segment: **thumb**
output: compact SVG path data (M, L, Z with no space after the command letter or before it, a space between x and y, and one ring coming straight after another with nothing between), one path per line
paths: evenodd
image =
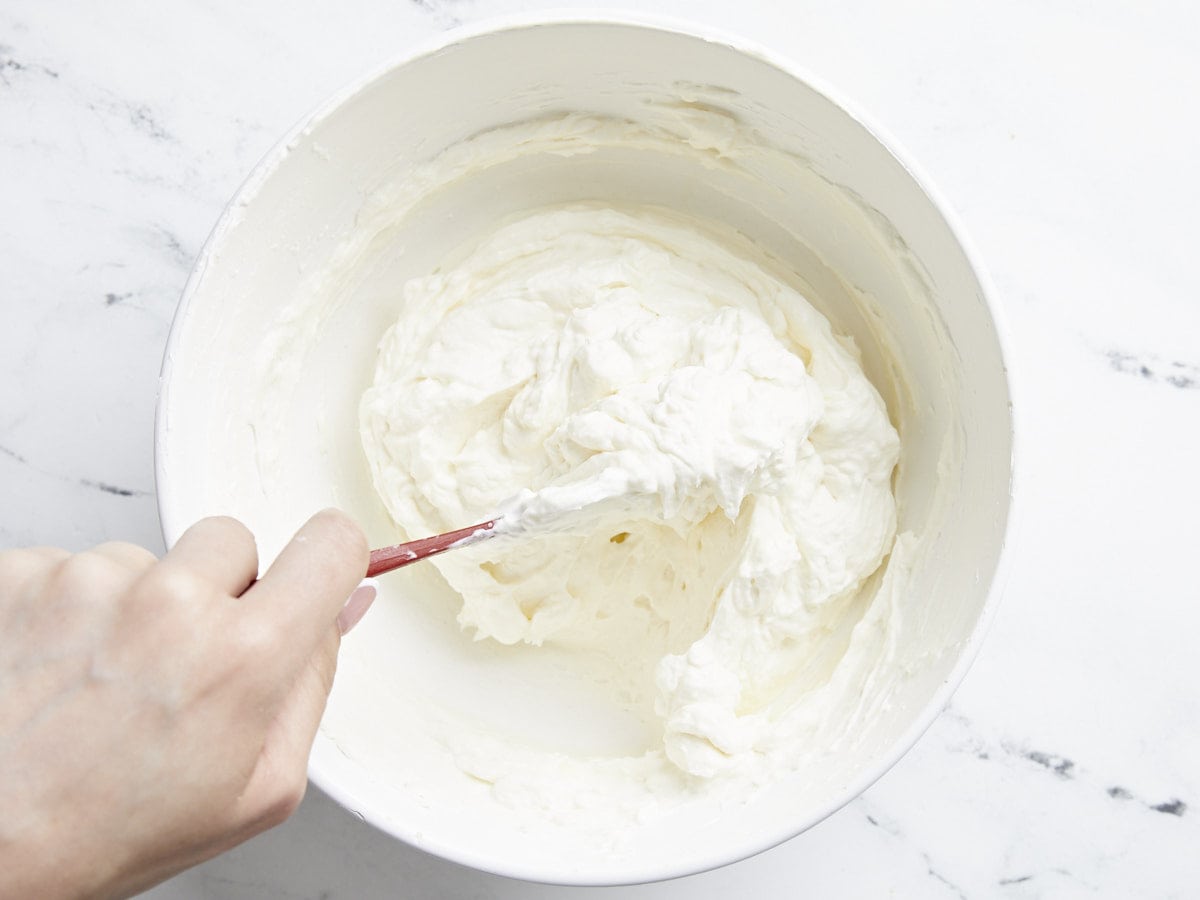
M338 625L331 622L325 635L299 670L265 736L262 752L243 797L244 802L251 811L248 819L267 819L263 824L275 824L287 818L302 799L307 781L307 765L313 743L334 681L341 634ZM346 609L357 608L365 612L377 590L372 586L364 585L354 591L346 605Z
M278 741L277 752L284 754L300 769L306 769L309 754L334 681L341 634L347 628L343 626L343 616L339 616L338 622L332 625L307 662L301 669L291 690L286 697L268 735L268 741ZM362 585L354 591L345 606L345 612L361 617L376 595L376 588L371 585Z

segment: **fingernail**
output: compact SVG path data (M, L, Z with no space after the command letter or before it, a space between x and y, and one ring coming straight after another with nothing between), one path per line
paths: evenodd
M364 583L354 590L336 619L340 633L344 636L360 621L370 607L377 595L377 590L374 585Z

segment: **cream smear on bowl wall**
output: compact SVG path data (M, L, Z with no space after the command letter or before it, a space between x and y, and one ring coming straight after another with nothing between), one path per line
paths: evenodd
M208 510L241 514L262 536L267 559L310 510L334 503L359 518L375 546L465 525L498 512L539 525L383 578L376 610L344 644L337 681L313 756L312 777L348 806L399 837L467 864L540 880L611 883L692 872L757 851L818 820L878 775L926 725L968 658L1006 529L1011 446L1007 383L986 296L952 229L917 182L867 130L821 94L769 62L721 43L633 23L562 22L479 32L393 68L330 105L280 150L215 234L176 325L166 367L191 366L187 380L169 372L160 413L159 464L167 538ZM187 458L204 474L181 486L170 471ZM200 299L224 291L220 313Z

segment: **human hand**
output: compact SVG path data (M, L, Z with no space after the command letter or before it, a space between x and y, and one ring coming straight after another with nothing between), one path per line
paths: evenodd
M309 519L259 582L254 538L233 518L206 518L190 528L160 562L142 547L112 542L79 554L44 548L0 552L0 898L119 897L135 893L287 819L305 792L307 759L334 675L340 635L352 607L360 616L370 598L361 594L336 620L367 568L367 544L356 524L332 509Z

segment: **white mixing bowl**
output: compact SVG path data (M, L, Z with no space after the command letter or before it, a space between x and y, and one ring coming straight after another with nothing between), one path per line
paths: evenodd
M895 147L827 89L761 49L698 29L618 18L520 19L454 33L352 86L323 106L262 161L217 225L185 290L164 361L157 436L157 484L163 528L168 545L195 519L218 512L238 516L254 528L267 561L310 512L335 504L359 518L376 544L395 534L371 485L358 437L357 403L372 376L376 342L395 317L401 282L432 267L441 255L504 214L547 203L582 199L657 203L722 221L751 236L812 285L814 304L862 348L865 370L885 399L904 444L896 481L901 529L928 535L904 600L906 638L897 649L903 671L885 708L839 753L740 804L690 804L683 812L637 824L619 850L573 838L566 830L522 828L491 790L460 772L445 749L427 738L411 698L525 729L539 745L599 756L624 753L604 711L541 662L536 650L473 642L454 625L455 600L427 565L386 577L376 610L344 644L338 680L311 758L311 779L349 809L402 840L457 862L514 877L575 884L630 883L691 873L746 857L810 827L865 789L907 750L943 707L977 650L989 614L1010 515L1013 440L1010 392L994 305L952 215ZM381 232L362 272L337 256L344 238L372 216L371 206L442 149L489 129L554 113L581 111L659 127L665 104L734 119L791 162L761 167L757 183L710 165L638 151L525 157L466 175ZM331 264L354 275L335 291L317 289ZM313 325L287 321L297 304L309 303ZM272 369L270 352L290 362Z

